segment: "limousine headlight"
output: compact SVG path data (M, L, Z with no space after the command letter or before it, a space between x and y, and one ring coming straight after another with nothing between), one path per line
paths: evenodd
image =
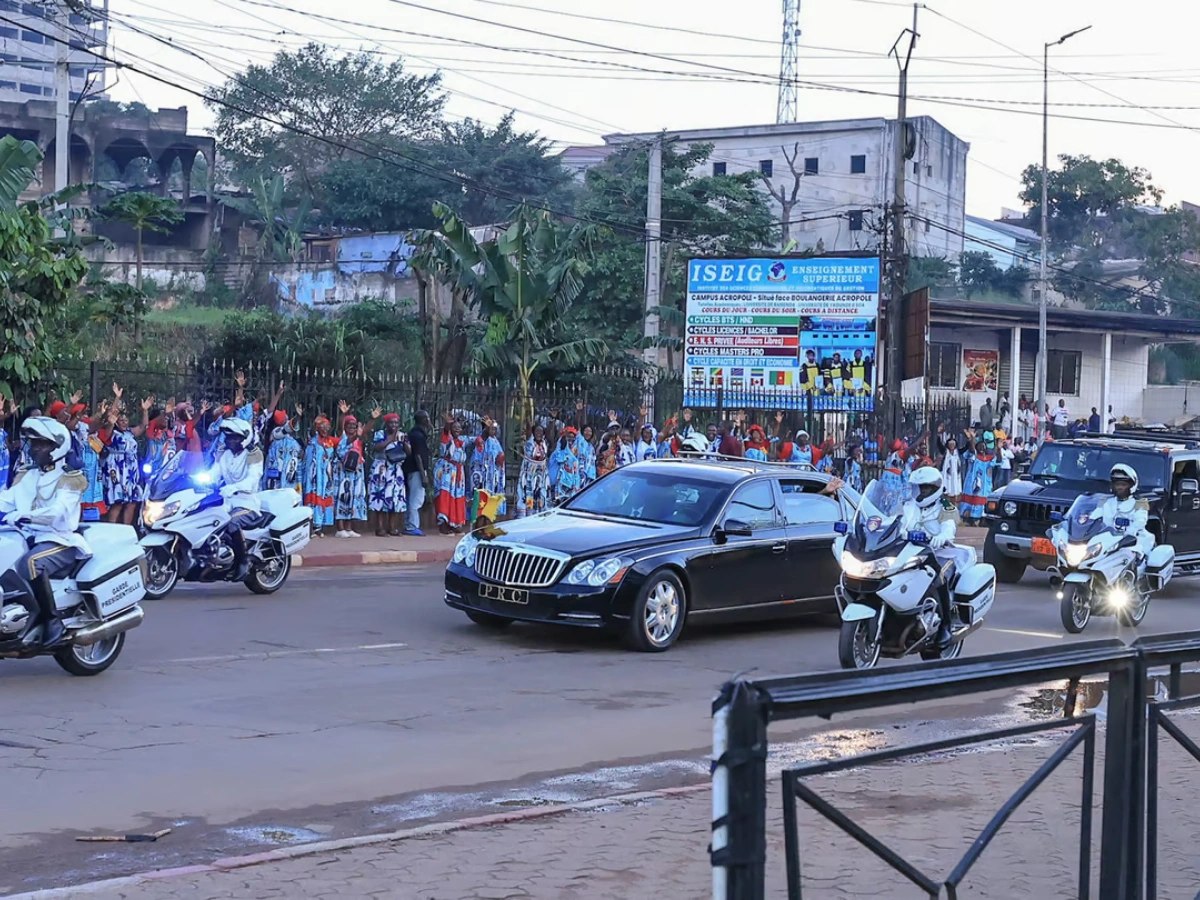
M599 587L609 583L618 583L632 564L632 560L616 557L595 560L586 560L578 564L568 575L564 581L568 584Z
M452 563L464 565L469 568L473 568L475 563L476 552L479 541L474 535L468 534L463 537L458 543L455 548L452 559Z

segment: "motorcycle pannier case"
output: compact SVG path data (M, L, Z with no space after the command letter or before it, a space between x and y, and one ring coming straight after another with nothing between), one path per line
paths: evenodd
M142 549L137 543L131 543L121 546L108 545L102 557L94 556L85 563L76 577L76 585L80 591L93 597L96 605L95 610L101 619L106 619L135 605L144 598L145 559Z
M995 596L996 576L994 567L990 564L978 563L961 573L955 586L954 597L963 624L970 625L976 622L989 611Z
M312 510L307 507L297 507L278 515L270 522L270 532L273 539L282 542L286 553L293 554L303 549L309 542L311 538L311 528Z
M1162 590L1172 578L1175 558L1175 553L1173 545L1157 545L1150 553L1147 559L1146 572L1150 588L1155 591Z

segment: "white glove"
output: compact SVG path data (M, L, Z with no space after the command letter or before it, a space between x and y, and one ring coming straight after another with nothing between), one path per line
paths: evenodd
M940 534L936 534L931 539L929 543L930 547L935 550L944 548L949 542L947 538Z

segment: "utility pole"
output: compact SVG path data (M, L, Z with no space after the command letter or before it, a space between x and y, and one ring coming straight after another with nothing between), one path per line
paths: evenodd
M892 259L890 293L887 309L886 395L888 408L887 417L892 438L898 437L902 422L901 414L903 369L901 308L906 284L907 264L905 234L906 191L907 106L908 70L918 37L917 22L919 4L913 3L913 26L900 34L890 53L896 57L899 69L898 109L894 138L892 223L891 228L891 251ZM906 35L910 38L902 60L898 48Z
M1048 198L1048 108L1049 104L1048 57L1050 47L1060 45L1070 38L1091 28L1090 25L1065 34L1056 41L1044 43L1043 90L1043 131L1040 214L1041 234L1039 290L1038 350L1036 368L1036 412L1042 425L1039 431L1039 443L1044 442L1049 429L1047 386L1048 336L1047 324L1048 284L1048 223L1049 219ZM1013 364L1018 365L1020 361L1014 360Z
M70 48L69 13L65 0L54 0L55 31L58 39L56 43L55 78L56 123L55 190L61 190L69 184L70 133L70 73L69 64Z
M646 309L644 332L645 346L643 357L646 365L655 370L659 368L660 356L658 342L660 331L660 318L657 311L661 304L660 288L661 282L662 218L662 170L663 134L659 133L654 139L649 149L648 190L646 233L645 299Z

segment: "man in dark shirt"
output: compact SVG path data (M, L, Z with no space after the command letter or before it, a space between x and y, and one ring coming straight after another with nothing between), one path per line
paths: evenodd
M402 471L405 477L407 496L407 516L406 535L423 536L420 526L420 510L425 501L426 490L425 485L427 477L431 477L431 465L429 444L430 422L428 413L420 409L415 415L415 424L408 434L411 452L402 465Z
M732 423L724 422L718 426L718 455L729 457L744 457L744 444L734 433Z
M1093 407L1088 422L1088 430L1093 433L1101 433L1101 418L1097 410L1097 408Z

